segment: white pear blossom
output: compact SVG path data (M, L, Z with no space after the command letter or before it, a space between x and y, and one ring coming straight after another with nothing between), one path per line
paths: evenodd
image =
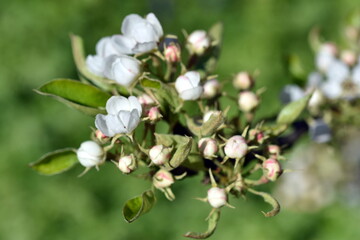
M194 100L198 99L201 95L203 91L203 87L199 85L200 83L200 75L198 72L194 71L190 71L186 73L185 74L178 77L175 82L175 87L180 96L183 100Z
M125 17L122 23L121 29L122 35L116 35L112 36L112 42L116 50L122 54L134 54L145 53L157 48L157 43L163 35L163 30L161 24L153 13L150 13L144 18L136 14L131 14Z
M139 102L136 97L132 96L128 98L121 96L113 96L107 101L106 105L107 115L99 114L96 116L95 125L105 136L112 137L117 134L124 133L130 133L136 128L139 123L142 112L142 108Z
M241 158L245 156L247 152L248 148L248 146L245 140L242 136L238 135L236 135L227 140L227 141L224 148L225 155L230 158Z
M210 46L210 39L206 31L202 30L196 30L189 35L187 39L188 45L188 49L189 47L190 51L198 55L200 55L204 53L206 49Z
M207 199L210 205L215 208L219 208L227 204L227 195L225 189L220 188L216 187L213 187L209 189L207 193Z
M97 143L93 141L84 141L80 146L78 150L76 151L78 160L79 160L80 164L87 168L97 166L104 162L105 158L105 153L102 147Z
M106 57L104 75L108 78L114 80L121 85L125 86L126 87L130 86L135 80L137 80L141 72L141 62L138 60L132 57L124 55L120 56L117 56L113 55L107 58Z

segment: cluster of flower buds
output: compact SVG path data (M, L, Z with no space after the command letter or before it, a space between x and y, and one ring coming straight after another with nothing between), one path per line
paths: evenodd
M185 42L180 42L178 36L164 35L162 27L155 15L151 13L144 18L133 13L124 19L121 28L122 33L103 38L96 44L96 55L82 56L81 37L72 36L72 42L75 59L81 79L88 82L55 80L57 86L64 85L68 93L56 97L74 108L94 117L95 128L91 135L93 141L85 141L77 150L67 149L51 153L32 165L36 170L51 169L45 174L56 174L75 166L74 158L88 171L93 167L98 168L106 162L112 162L124 175L134 175L151 181L152 187L139 196L128 201L125 205L124 216L129 222L149 211L155 202L155 193L158 189L168 200L175 200L175 195L170 188L180 180L202 173L204 183L212 183L204 201L212 207L209 219L211 228L216 227L221 206L233 207L228 203L231 196L237 197L251 193L260 196L273 205L273 209L264 216L275 216L279 210L278 203L270 194L259 192L254 188L270 181L276 181L283 171L279 162L284 159L281 155L278 140L287 127L299 116L303 109L301 104L280 112L277 122L253 118L259 106L261 91L254 90L255 80L248 72L240 72L233 78L231 91L225 93L221 88L227 83L214 74L214 68L219 54L222 32L222 24L215 24L209 31L197 30L186 36ZM67 99L63 96L83 92L84 100L78 95L76 103L73 98ZM223 104L223 99L233 101L239 107L232 108ZM187 237L200 238L196 233L188 233ZM212 235L211 229L200 237ZM323 128L318 127L314 132L322 132ZM136 210L139 201L145 203ZM52 163L56 163L56 167L48 167ZM67 160L62 165L57 162ZM39 91L47 91L40 87Z

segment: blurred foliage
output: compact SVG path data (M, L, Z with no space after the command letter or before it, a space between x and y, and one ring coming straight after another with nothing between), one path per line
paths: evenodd
M198 220L205 218L209 207L192 199L200 192L206 193L207 187L192 183L199 182L201 178L195 177L189 181L176 183L174 189L178 197L175 202L169 202L159 194L159 204L149 213L136 223L128 224L122 219L121 212L122 206L126 200L141 193L149 187L149 183L124 176L111 165L103 167L100 172L93 171L81 178L75 177L83 170L79 167L69 173L49 178L37 174L26 166L46 152L65 147L78 147L82 141L89 138L89 128L93 126L94 119L72 110L51 99L47 100L31 91L48 81L59 77L76 78L75 68L71 55L69 33L73 32L82 36L87 50L94 53L94 44L103 36L119 32L121 20L129 13L145 14L151 11L157 15L166 33L181 34L181 29L187 30L206 29L218 20L223 21L225 28L223 49L218 68L219 78L225 81L242 69L260 73L257 79L257 87L266 86L267 90L262 99L269 104L260 114L270 115L279 109L278 94L282 86L289 81L282 66L282 59L287 53L295 52L306 63L305 68L311 70L313 57L307 42L307 34L314 25L320 26L327 39L337 39L339 27L348 12L359 5L358 0L241 0L200 0L188 1L174 0L120 1L80 0L76 1L14 0L0 1L0 46L1 52L0 76L1 138L0 151L2 155L0 163L0 239L14 240L31 239L182 239L181 235L190 229L205 230L206 224ZM248 201L231 199L230 203L236 207L235 212L224 209L219 227L212 239L356 239L360 236L359 221L359 210L338 203L317 213L305 213L291 212L284 209L280 215L273 219L265 219L259 211L267 208L260 198L252 197Z

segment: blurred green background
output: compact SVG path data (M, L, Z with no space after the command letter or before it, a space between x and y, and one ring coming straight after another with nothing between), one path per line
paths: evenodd
M171 0L126 1L74 0L53 1L39 0L2 0L0 4L0 105L1 109L0 214L0 239L8 240L69 239L183 239L182 234L189 230L201 231L207 228L204 219L210 210L208 206L192 199L205 194L207 187L200 184L201 176L176 183L174 188L177 198L175 202L169 202L159 193L159 202L151 212L132 224L124 223L121 212L124 201L140 193L149 187L149 183L123 175L111 165L102 166L100 172L92 171L80 179L76 177L82 170L80 166L70 172L54 177L40 176L26 166L47 152L64 147L78 147L82 141L87 139L94 120L55 101L36 94L31 90L52 79L60 77L77 78L72 58L68 33L73 32L84 37L88 52L94 52L94 46L101 37L119 32L122 19L128 14L135 13L142 15L153 12L157 15L166 33L180 34L182 28L187 30L206 29L218 21L223 21L225 28L223 49L218 71L220 79L228 79L239 70L260 71L256 87L267 86L268 90L263 96L267 104L262 110L262 114L271 114L279 108L278 96L281 86L289 82L282 65L282 55L293 51L307 61L310 69L313 57L307 42L307 34L314 25L321 26L325 36L331 39L338 35L338 29L348 12L360 5L359 0L246 0L195 0L191 1ZM211 239L360 239L360 209L337 203L316 213L295 212L285 209L274 219L265 219L259 211L269 207L259 199L250 197L247 201L233 199L229 200L237 209L224 209L219 227Z

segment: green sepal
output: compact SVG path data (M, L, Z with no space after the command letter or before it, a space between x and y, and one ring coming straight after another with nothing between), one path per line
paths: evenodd
M283 124L288 125L292 123L297 119L307 106L312 94L308 94L300 99L299 100L288 103L280 112L277 118L277 123L279 124Z
M159 80L147 78L144 78L140 80L140 83L142 87L147 88L156 89L160 89L162 84Z
M208 222L208 227L207 231L203 233L192 232L188 232L183 236L186 237L196 239L205 239L211 236L214 232L216 230L217 224L220 218L220 211L219 209L215 209L211 214L209 217Z
M30 167L39 173L45 175L49 175L49 176L58 174L66 171L70 169L79 163L77 158L76 151L77 150L73 149L67 148L68 149L63 149L48 153L40 158L38 161L29 164Z
M34 91L42 95L53 97L57 100L64 103L69 106L78 110L86 114L94 116L99 113L105 113L105 106L107 101L111 96L111 95L91 85L80 82L75 80L65 79L55 79L43 85Z
M218 113L213 113L207 121L201 125L195 122L195 120L191 118L187 117L186 118L188 127L192 133L200 137L207 136L209 136L215 133L218 129L224 122L224 117L221 111Z
M271 211L265 212L262 211L265 217L272 217L277 215L280 211L280 205L279 203L274 197L267 193L263 192L259 192L253 189L249 188L248 191L256 195L261 196L264 200L266 202L270 204L273 208Z
M125 219L126 222L130 223L134 221L140 217L141 216L150 211L155 204L156 202L156 198L154 192L151 190L147 190L140 195L129 200L124 204L123 211L123 215Z

